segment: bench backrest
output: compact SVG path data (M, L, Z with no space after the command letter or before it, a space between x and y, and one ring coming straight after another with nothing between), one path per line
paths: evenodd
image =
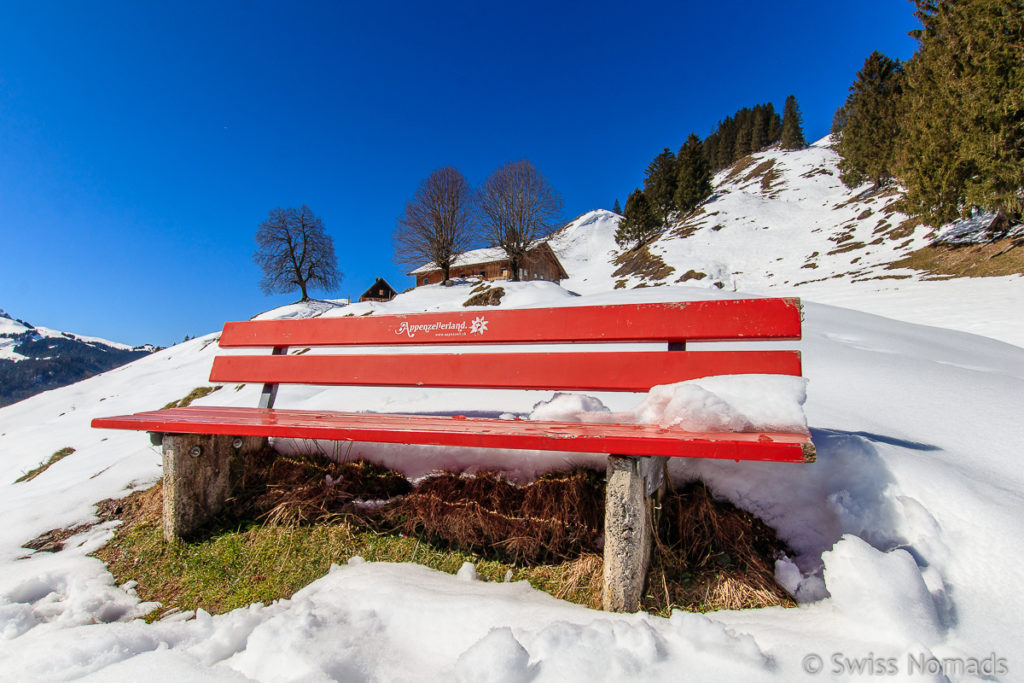
M798 340L801 336L801 308L798 298L738 300L454 312L236 322L226 323L220 341L220 347L273 347L272 355L223 355L215 358L210 381L229 383L254 382L266 384L261 407L271 407L278 383L326 385L392 386L645 392L655 385L713 375L754 373L801 375L800 352L791 350L687 351L687 341ZM665 342L667 350L623 351L528 351L459 352L459 345L611 343ZM323 355L288 354L289 347L358 346L385 347L385 352ZM443 352L417 353L405 347L387 354L386 348L417 346L451 346Z

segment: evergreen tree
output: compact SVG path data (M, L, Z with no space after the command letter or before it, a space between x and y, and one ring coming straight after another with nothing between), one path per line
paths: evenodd
M652 206L644 192L637 188L628 196L623 217L615 234L615 241L622 248L636 249L645 244L655 237L660 231L661 223Z
M781 145L783 149L791 150L804 148L806 145L802 129L802 119L795 95L791 94L786 98L782 120L782 127L780 139Z
M751 152L757 152L767 146L767 112L761 104L754 108L753 112L750 139L749 144Z
M854 187L866 181L872 181L876 189L892 179L900 127L899 102L902 91L903 70L900 62L875 51L867 59L850 88L850 94L842 108L843 117L835 148L842 158L839 165L841 180L849 187Z
M837 141L839 136L845 127L846 115L846 108L844 105L837 108L833 116L830 132L835 137L834 142Z
M620 203L618 199L619 198L616 198L612 209L613 212L619 215L622 215L622 211Z
M752 112L749 108L744 108L737 112L735 119L736 123L736 128L732 161L739 159L751 153L751 131L753 127Z
M646 170L643 192L652 210L662 225L667 227L671 213L676 210L675 195L678 174L675 155L666 147L663 152L659 154L651 161Z
M895 174L907 190L905 209L923 215L928 223L937 225L969 213L973 207L1000 213L1003 219L1020 220L1024 206L1024 64L1020 49L1024 42L1024 4L1019 0L916 0L917 14L923 28L915 33L919 49L907 64L904 91L903 137Z
M717 150L719 139L718 135L709 135L704 141L702 145L702 153L710 168L714 168L714 161Z
M694 209L711 194L712 190L711 180L712 176L710 167L703 153L701 141L697 135L691 132L685 144L680 148L677 158L677 164L679 171L675 202L680 211L687 213Z
M730 165L739 158L752 152L756 152L779 141L782 129L782 121L771 103L758 104L752 109L744 107L731 116L721 121L704 140L703 147L704 155L713 173Z
M770 102L765 105L768 116L766 132L767 145L771 145L779 142L781 136L782 126L781 118L777 112L775 112L774 107Z

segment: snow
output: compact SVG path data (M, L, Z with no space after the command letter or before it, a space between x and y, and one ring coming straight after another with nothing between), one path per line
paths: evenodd
M549 400L538 403L527 417L533 420L652 424L694 432L807 432L807 423L802 407L806 399L806 378L772 375L734 375L701 378L652 387L640 403L630 411L613 412L594 396L558 392Z
M905 223L909 217L893 208L898 195L889 191L872 192L870 184L849 190L839 181L838 158L827 137L798 152L771 148L751 156L751 165L733 177L727 168L715 177L715 192L696 216L652 242L648 249L675 270L661 279L638 276L613 277L617 267L612 261L619 253L613 238L620 219L615 213L599 210L583 215L555 234L550 243L571 277L561 283L566 289L586 295L608 291L610 281L621 281L623 287L677 285L690 270L701 279L686 279L685 285L764 296L794 296L917 323L957 329L1024 346L1024 336L1013 312L1024 310L1024 275L982 278L934 279L922 272L889 267L895 261L933 242L938 236L977 235L985 217L952 224L938 231ZM761 183L770 172L777 174L766 184ZM757 169L770 165L769 170L754 174Z
M333 568L291 598L217 614L176 613L148 625L139 619L154 607L140 602L132 584L117 586L100 561L87 556L113 534L113 523L100 524L72 538L61 553L30 552L21 545L46 530L95 521L95 503L160 479L160 455L145 434L90 429L92 417L157 408L206 384L212 358L218 352L214 332L87 380L0 409L0 680L303 680L605 681L624 680L844 680L864 670L900 680L1020 680L1024 671L1018 636L1024 630L1024 308L1021 277L926 281L913 278L853 283L849 276L810 285L784 285L799 264L768 277L755 255L799 253L800 264L839 192L826 173L800 177L828 164L831 152L820 144L797 154L767 151L784 168L776 215L752 213L740 220L740 204L752 202L760 182L732 182L715 201L733 218L686 247L680 238L654 244L678 273L694 267L726 285L721 291L708 281L615 290L610 260L617 217L596 211L575 221L551 241L572 277L562 287L549 282L507 283L502 307L603 305L795 293L804 297L804 338L800 342L742 342L744 348L796 348L802 352L805 382L793 377L705 378L654 389L648 395L446 390L282 387L278 404L292 407L607 419L610 415L690 428L689 418L704 425L808 427L819 459L812 465L675 459L669 473L677 483L703 479L713 491L770 524L793 551L776 561L776 578L798 599L799 607L692 614L607 614L557 600L521 582L486 582L467 564L454 576L415 565L366 562L357 557ZM411 477L444 467L460 473L504 467L511 477L525 479L577 464L603 468L604 456L358 444L339 446L338 457L366 457L403 469ZM261 318L461 310L474 282L415 289L391 301L344 305L319 301L268 311ZM224 386L197 405L257 405L258 386ZM77 449L32 481L14 484L16 478L67 445ZM872 258L891 258L892 245L881 244ZM749 215L772 223L769 231L750 224ZM835 209L835 225L847 220L846 208Z

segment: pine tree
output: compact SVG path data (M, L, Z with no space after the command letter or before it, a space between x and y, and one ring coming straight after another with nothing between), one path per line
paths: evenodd
M613 212L619 215L622 215L622 211L620 203L618 199L619 198L616 198L612 209Z
M905 209L920 214L933 226L969 213L974 207L999 213L1003 219L1019 220L1024 212L1024 71L1021 48L1024 43L1024 4L1019 0L915 0L922 29L916 32L918 50L907 65L904 92L904 127L896 174L907 190Z
M771 103L766 103L766 109L768 116L766 134L767 144L771 145L779 142L781 136L782 126L781 118L777 112L775 112L774 107Z
M615 234L615 241L622 248L636 249L647 243L659 233L661 225L660 221L643 191L637 188L628 196L623 218L620 222Z
M767 144L767 113L762 105L757 105L753 111L750 139L749 145L751 152L757 152L764 148Z
M651 161L646 170L643 192L655 215L663 226L667 227L672 213L677 210L675 203L675 194L678 174L675 155L666 147L663 152L659 154Z
M846 118L846 107L842 104L834 113L830 130L830 134L836 136L834 142L838 140L838 137L842 132L845 126Z
M676 204L681 212L688 213L694 209L711 194L712 190L711 180L712 176L709 164L703 154L701 141L697 135L691 132L685 144L680 148L677 158L677 165L679 170L678 185L675 198Z
M732 159L733 160L739 159L751 153L751 132L753 125L751 109L743 108L735 115L736 129Z
M900 98L902 91L903 70L900 62L875 51L867 59L850 88L850 94L842 108L843 116L835 148L842 158L839 165L841 180L850 188L870 180L876 189L892 179L900 127Z
M782 120L782 127L780 139L781 147L788 150L801 149L807 146L804 137L802 129L802 119L795 95L790 94L787 98L785 102Z

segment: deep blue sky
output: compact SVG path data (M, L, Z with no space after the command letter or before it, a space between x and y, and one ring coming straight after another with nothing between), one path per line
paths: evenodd
M646 163L665 146L677 149L691 130L704 138L718 121L742 107L771 100L779 111L790 92L800 101L808 141L824 136L856 72L872 49L906 60L912 53L913 4L894 0L856 2L576 3L306 2L7 2L0 11L0 308L36 324L128 342L167 345L298 298L262 295L252 257L256 227L273 207L308 205L325 221L345 277L338 295L356 297L381 275L400 291L413 284L392 261L391 234L406 202L431 169L453 164L475 185L508 160L530 158L564 196L566 220L593 208L609 208L641 183Z

